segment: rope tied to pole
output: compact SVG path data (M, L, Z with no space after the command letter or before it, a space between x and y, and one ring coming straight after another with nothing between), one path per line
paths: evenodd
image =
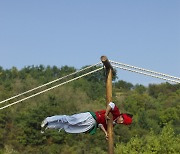
M54 86L36 93L32 95L26 97L17 101L11 103L2 107L0 107L0 110L4 109L11 106L19 103L23 101L38 95L47 91L51 90L55 88L66 84L67 83L71 82L80 78L86 76L102 69L104 70L105 76L107 76L108 71L105 71L105 64L107 68L108 67L111 67L113 70L113 67L128 71L137 73L152 77L157 78L171 82L178 84L180 83L180 78L166 74L142 68L141 68L134 66L117 62L110 60L109 60L113 65L107 63L106 61L107 61L106 56L101 56L103 62L104 60L103 66L95 70L79 76ZM2 104L9 101L24 95L34 91L51 84L71 76L83 71L91 68L98 65L102 64L102 62L99 62L99 63L92 65L80 70L52 81L44 84L35 88L29 90L14 96L4 100L0 102L0 104Z

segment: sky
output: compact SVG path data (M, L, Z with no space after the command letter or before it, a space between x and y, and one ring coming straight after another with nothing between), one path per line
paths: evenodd
M38 0L0 0L0 66L4 69L10 69L14 67L21 69L25 67L34 65L55 66L59 68L66 65L78 69L88 65L92 65L100 62L100 58L103 54L110 60L148 69L179 77L180 77L180 0L115 0L111 1L107 0ZM131 83L147 85L153 83L161 83L165 81L154 78L118 69L117 68L118 80L124 80Z

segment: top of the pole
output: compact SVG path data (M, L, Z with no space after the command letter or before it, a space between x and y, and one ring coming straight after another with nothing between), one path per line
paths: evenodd
M107 69L112 69L113 71L113 68L110 63L107 57L105 56L101 56L101 60L104 65L106 68Z

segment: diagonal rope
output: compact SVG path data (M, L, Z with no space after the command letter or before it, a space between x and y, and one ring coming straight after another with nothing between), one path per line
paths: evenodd
M180 78L172 76L167 74L161 73L146 69L138 67L137 67L130 65L118 62L112 61L110 59L110 63L111 61L112 63L127 67L128 67L142 71L150 73L155 74L166 77L171 78L177 80L179 80L180 82Z
M115 64L121 65L119 66L115 65L111 65L114 67L129 71L153 77L165 80L176 83L180 83L180 78L176 77L161 73L149 70L142 68L137 67L130 65L125 64L113 61L109 61ZM82 75L67 81L52 87L39 92L29 96L22 99L9 104L0 108L0 110L1 110L16 104L33 97L45 92L46 92L55 88L61 86L65 84L73 81L85 76L93 73L102 69L104 68L102 67L95 70ZM8 101L23 95L38 89L51 84L53 83L61 80L68 77L85 70L98 65L102 63L100 61L99 63L92 65L78 71L72 73L63 77L57 79L42 85L27 91L12 97L2 101L0 103L1 104ZM172 79L169 79L170 78Z
M176 83L180 83L180 81L170 79L163 77L155 75L148 73L147 73L140 71L134 70L127 68L119 66L113 65L111 66L118 68L129 71L141 74L148 76L149 76L161 79L169 81Z
M100 61L99 63L92 65L78 71L74 72L70 74L57 79L50 82L44 84L35 88L29 90L19 94L9 98L2 101L0 103L1 104L13 99L21 96L36 90L51 84L61 80L68 77L80 72L81 72L90 68L98 65L102 63Z
M98 71L104 68L102 67L101 67L97 69L89 72L87 73L74 78L62 83L52 87L39 92L29 96L22 99L9 104L2 107L0 109L1 110L16 104L26 100L30 98L34 97L41 94L53 89L54 89L61 86L73 81L88 75Z

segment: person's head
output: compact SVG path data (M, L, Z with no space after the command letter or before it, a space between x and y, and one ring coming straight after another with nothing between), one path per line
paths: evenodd
M122 114L118 117L116 122L119 124L131 125L130 124L132 123L132 119L133 115L125 113Z

